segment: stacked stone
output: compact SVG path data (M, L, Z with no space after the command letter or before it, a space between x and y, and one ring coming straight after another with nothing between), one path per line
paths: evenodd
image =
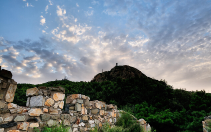
M110 123L111 126L114 126L115 121L116 123L116 118L117 106L112 104L108 105L105 102L96 100L92 101L88 101L91 99L89 97L84 95L78 94L71 94L73 95L69 95L66 99L66 107L68 110L73 120L70 122L73 130L73 132L78 131L88 131L92 129L96 126L98 127L102 127L103 124L107 122L106 121Z
M1 69L1 65L0 67L0 132L4 132L5 128L7 128L9 126L13 127L11 126L18 125L14 122L10 122L12 121L14 117L11 113L10 109L14 108L18 108L16 107L18 106L12 103L14 99L16 88L17 90L17 82L15 82L12 78L12 74L11 72L4 69ZM4 124L5 122L6 124L6 125Z
M209 124L211 121L211 116L206 116L208 117L204 117L204 121L202 121L203 131L204 132L208 132L209 130L208 129L209 127L210 129Z

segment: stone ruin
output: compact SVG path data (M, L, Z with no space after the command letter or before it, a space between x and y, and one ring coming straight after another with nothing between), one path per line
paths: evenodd
M80 94L74 94L67 96L66 100L66 104L64 108L65 90L63 87L45 87L43 86L31 88L26 90L27 101L26 106L19 106L16 104L12 103L14 99L16 88L17 90L17 83L12 78L12 73L9 71L0 68L0 132L33 132L35 127L41 131L43 127L50 127L62 124L67 127L69 132L77 132L81 131L84 132L88 132L96 126L101 127L107 121L110 125L112 127L116 121L122 111L117 110L117 106L112 104L107 105L105 102L96 100L90 101L90 97ZM144 129L145 132L151 129L144 119L136 120Z

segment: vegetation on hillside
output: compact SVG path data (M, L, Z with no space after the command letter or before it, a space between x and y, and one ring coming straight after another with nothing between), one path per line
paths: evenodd
M36 85L28 84L18 84L15 97L14 102L15 103L21 106L25 106L27 98L26 97L26 89L35 87L44 86L61 86L65 88L65 92L66 96L70 94L82 94L90 97L91 100L99 100L104 101L108 104L116 104L119 108L127 106L131 108L130 113L134 115L138 119L142 118L144 119L159 132L169 131L174 132L198 132L203 130L202 126L202 122L205 116L211 115L211 95L204 91L189 92L182 89L175 89L171 86L164 80L159 81L148 77L144 77L142 78L134 78L123 80L120 78L115 78L114 81L105 81L101 83L93 82L73 82L66 79L64 80L53 81L41 84Z

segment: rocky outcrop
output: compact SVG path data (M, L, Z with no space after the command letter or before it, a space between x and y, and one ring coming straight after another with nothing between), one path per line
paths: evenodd
M124 66L116 66L109 71L106 71L98 74L90 81L93 82L98 82L109 81L113 81L115 78L120 77L122 79L128 79L137 77L139 78L146 77L146 75L142 73L142 72L135 68L127 65L122 65Z

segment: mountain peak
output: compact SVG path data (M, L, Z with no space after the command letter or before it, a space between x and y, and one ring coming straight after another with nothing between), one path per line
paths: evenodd
M119 66L118 67L116 63L116 66L111 69L110 71L106 71L101 73L99 73L96 75L95 76L91 81L92 82L96 82L111 81L115 79L116 78L120 77L122 79L128 79L138 77L138 78L145 77L146 77L146 75L142 73L142 72L135 68L127 65Z

